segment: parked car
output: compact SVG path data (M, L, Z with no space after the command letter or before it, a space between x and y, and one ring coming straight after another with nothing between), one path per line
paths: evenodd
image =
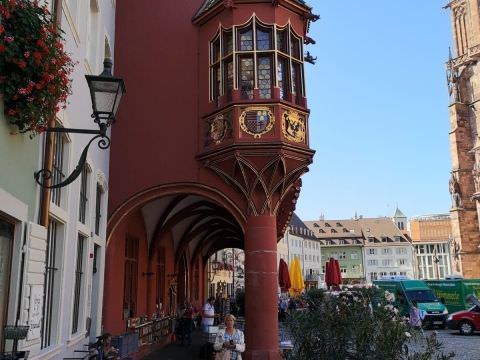
M480 331L480 306L472 306L469 310L465 310L453 313L447 318L447 325L449 329L459 330L462 335L471 335L475 331Z

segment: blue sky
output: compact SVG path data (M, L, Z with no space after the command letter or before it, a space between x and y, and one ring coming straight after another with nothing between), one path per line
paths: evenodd
M445 64L451 44L450 11L442 9L447 0L325 0L309 1L321 19L311 25L309 36L316 40L316 45L306 46L306 50L318 58L315 66L306 63L307 93L310 111L310 146L317 151L309 173L303 176L303 185L296 212L304 220L315 220L322 214L331 219L352 218L356 212L368 217L393 215L396 205L409 217L435 213L447 213L450 207L448 187L451 165L449 138L448 94L446 85Z

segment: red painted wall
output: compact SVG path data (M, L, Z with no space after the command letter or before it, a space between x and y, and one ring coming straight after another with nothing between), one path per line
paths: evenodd
M112 128L112 138L110 171L109 212L111 213L128 198L142 190L161 184L187 181L203 183L220 189L240 207L244 207L244 200L237 190L224 183L216 174L204 168L203 164L195 159L203 139L203 133L199 133L201 117L216 109L208 101L208 47L221 22L225 27L249 21L254 9L256 14L265 23L276 22L284 26L289 20L297 33L303 36L303 23L299 16L281 7L274 7L270 4L238 4L236 11L227 10L200 27L192 24L192 18L204 0L181 0L169 1L137 0L134 7L129 1L117 1L115 55L115 75L123 77L128 91L122 101L117 122Z
M150 318L155 311L157 295L157 280L159 275L156 268L156 256L149 260L143 218L141 212L137 211L124 220L110 239L110 244L116 244L108 247L106 262L104 305L104 317L105 331L115 334L122 333L126 330L126 320L122 320L123 312L125 241L125 236L131 236L139 239L139 248L137 300L137 310L134 317L146 315ZM164 279L164 293L159 295L163 302L163 308L165 312L169 309L168 294L169 279L167 275L175 273L173 243L170 231L165 233L162 239L156 238L156 243L165 248L165 274L160 274ZM142 274L148 272L153 272L153 275L147 276Z

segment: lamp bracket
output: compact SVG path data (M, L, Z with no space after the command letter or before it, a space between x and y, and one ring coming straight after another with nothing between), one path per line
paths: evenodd
M101 149L105 149L109 148L111 141L109 137L105 133L107 128L101 126L99 130L66 129L64 128L56 128L46 129L50 132L69 133L74 133L97 134L88 143L82 152L77 165L73 172L63 181L59 183L51 185L47 185L48 180L52 178L52 171L46 169L42 169L34 173L34 178L37 183L44 188L54 189L63 187L71 183L82 173L86 160L89 147L93 141L98 140L98 147Z

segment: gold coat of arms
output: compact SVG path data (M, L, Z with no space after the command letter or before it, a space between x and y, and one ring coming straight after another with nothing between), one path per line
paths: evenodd
M284 135L286 139L295 142L305 142L305 135L306 131L305 124L305 118L295 111L288 111L283 114L282 129Z

